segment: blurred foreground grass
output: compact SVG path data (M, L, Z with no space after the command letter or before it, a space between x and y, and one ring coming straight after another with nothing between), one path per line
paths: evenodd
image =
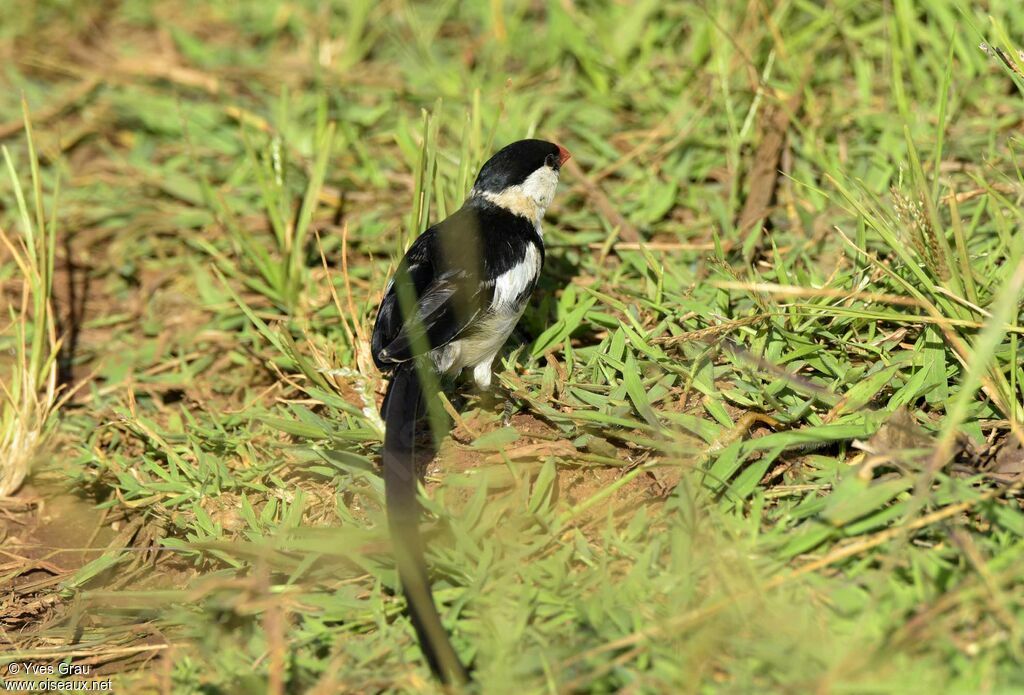
M59 484L100 505L104 549L57 562L54 529L82 525L51 507L49 541L31 532L33 511L9 512L0 609L2 660L85 659L127 689L221 692L352 692L433 690L393 586L377 471L379 377L367 356L366 334L391 264L414 234L459 206L478 166L498 145L533 134L560 142L575 154L546 225L546 278L497 377L519 412L502 428L500 407L460 397L462 415L428 475L430 552L437 595L457 648L475 666L481 692L1008 692L1024 687L1018 579L1024 571L1024 518L1016 495L1022 454L1021 292L1023 281L1020 37L1024 8L1012 3L890 3L546 3L51 2L0 5L0 130L26 191L32 188L19 99L24 94L33 116L42 192L57 231L54 290L64 383L78 386L36 463L35 490ZM0 358L5 380L21 338L44 330L6 310ZM21 272L6 248L0 256L0 302L21 307ZM13 239L27 232L10 183L3 181L1 228Z

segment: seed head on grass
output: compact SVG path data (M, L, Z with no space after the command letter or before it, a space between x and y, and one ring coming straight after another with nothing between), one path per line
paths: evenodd
M906 239L921 258L930 271L940 278L948 279L950 275L949 269L944 260L936 233L925 212L924 204L919 200L913 200L906 195L898 187L894 186L890 188L893 199L896 216L903 226L904 235Z

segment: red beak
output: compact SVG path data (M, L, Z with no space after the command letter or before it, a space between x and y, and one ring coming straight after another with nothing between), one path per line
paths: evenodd
M571 158L570 152L558 144L559 156L559 166L561 167L565 162Z

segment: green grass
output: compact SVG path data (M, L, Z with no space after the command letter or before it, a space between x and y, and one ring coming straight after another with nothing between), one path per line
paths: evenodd
M16 201L20 234L15 241L0 228L0 240L21 280L20 301L10 303L6 318L8 322L4 337L13 360L8 364L0 363L8 372L0 388L0 498L15 494L29 474L38 449L43 447L54 423L53 415L57 405L58 368L57 364L58 346L52 302L56 228L54 218L47 224L41 193L38 166L26 113L25 122L33 185L34 217L30 214L25 195L6 147L3 153Z
M611 3L338 3L38 2L0 10L0 131L19 184L0 188L0 228L39 254L51 253L63 369L81 389L62 406L36 466L102 507L118 531L104 552L45 586L19 588L1 612L3 660L88 655L124 687L213 692L435 691L395 592L378 472L380 379L367 351L373 312L393 265L415 233L459 207L478 167L503 142L534 135L562 143L575 155L545 224L546 276L495 376L518 411L511 427L501 427L501 405L454 397L462 415L427 477L429 557L443 617L484 692L1011 692L1021 688L1023 606L1015 594L1024 565L1016 438L1024 436L1024 365L1020 354L1024 260L1020 119L1024 9L1005 2L982 9L952 2ZM38 371L49 355L39 305L0 334L0 368L21 349ZM0 254L0 298L19 307L22 267ZM782 152L765 152L768 130L788 108ZM34 156L18 126L23 93L32 113ZM17 606L43 600L48 609L24 626ZM768 209L744 210L764 185L773 191ZM753 177L766 156L778 180ZM740 229L746 211L766 224Z

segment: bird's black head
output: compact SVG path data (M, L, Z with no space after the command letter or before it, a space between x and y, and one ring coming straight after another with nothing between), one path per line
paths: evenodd
M552 169L555 174L570 156L568 151L558 145L540 139L526 139L511 143L500 150L483 165L473 187L475 193L501 194L510 187L522 185L532 175L545 168Z

